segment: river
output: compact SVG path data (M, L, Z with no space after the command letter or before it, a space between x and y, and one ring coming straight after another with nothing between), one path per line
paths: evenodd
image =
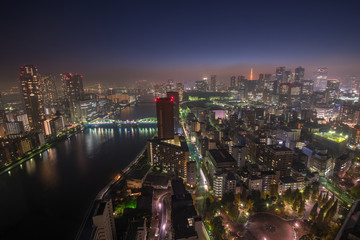
M156 132L155 128L137 128L114 129L96 128L86 130L55 146L12 170L10 174L4 174L0 176L0 239L74 239L85 214L91 202L97 194L110 180L133 160L146 144L146 140L152 137ZM156 116L155 103L141 103L137 105L125 108L117 117L118 119L129 120Z

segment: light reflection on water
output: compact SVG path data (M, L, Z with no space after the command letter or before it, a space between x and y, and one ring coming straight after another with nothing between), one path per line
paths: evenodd
M101 128L93 128L77 134L66 140L55 145L50 149L37 156L32 160L26 161L20 166L11 170L11 175L7 174L0 175L0 211L1 215L0 222L0 239L74 239L79 226L90 203L99 191L136 156L146 143L146 139L151 138L156 132L156 128ZM143 107L139 106L139 112L153 111L152 118L155 113L155 106L150 110L142 111ZM135 120L144 116L134 116ZM17 230L20 225L23 231ZM131 113L136 115L136 110ZM38 231L40 225L42 230Z

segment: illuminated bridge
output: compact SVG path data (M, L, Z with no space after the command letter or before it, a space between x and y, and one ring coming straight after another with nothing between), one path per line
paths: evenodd
M157 127L157 119L155 118L147 118L136 120L125 120L127 121L122 120L104 119L97 118L85 124L86 127L121 127L119 128L128 127Z

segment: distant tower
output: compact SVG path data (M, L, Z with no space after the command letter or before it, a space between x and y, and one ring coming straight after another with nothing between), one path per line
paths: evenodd
M32 65L25 65L20 68L20 75L21 93L23 97L25 108L27 114L30 127L35 130L42 130L42 125L41 121L44 119L43 102L40 86L40 82L37 68Z
M236 86L236 77L235 76L231 76L230 81L230 86L231 88L235 88Z
M80 120L80 114L79 101L83 99L84 94L83 83L83 76L77 74L73 75L72 73L62 74L62 79L63 85L64 95L69 105L70 114L72 122L76 122Z
M53 76L49 74L47 75L41 75L40 80L41 92L42 92L44 107L46 116L47 115L51 115L55 113L58 103L58 98L54 75Z
M158 135L159 139L173 139L174 137L174 110L173 103L174 99L172 98L159 98L159 97L155 99L156 103L157 121L158 131Z
M212 92L216 92L216 75L211 75L210 84L210 91Z
M253 80L253 68L251 68L250 76L250 80Z
M325 90L327 85L328 69L325 67L320 67L319 69L318 67L316 74L314 84L314 90L319 91L319 90L321 91Z
M305 72L305 68L304 68L300 66L295 69L295 74L294 81L297 82L302 82L304 79Z

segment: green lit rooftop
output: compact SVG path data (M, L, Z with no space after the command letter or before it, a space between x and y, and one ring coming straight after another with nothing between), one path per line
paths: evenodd
M343 142L343 141L347 140L348 136L347 135L345 136L341 134L337 134L337 133L333 131L328 131L330 132L324 132L314 133L314 135L325 138L331 141L333 141L339 143Z

